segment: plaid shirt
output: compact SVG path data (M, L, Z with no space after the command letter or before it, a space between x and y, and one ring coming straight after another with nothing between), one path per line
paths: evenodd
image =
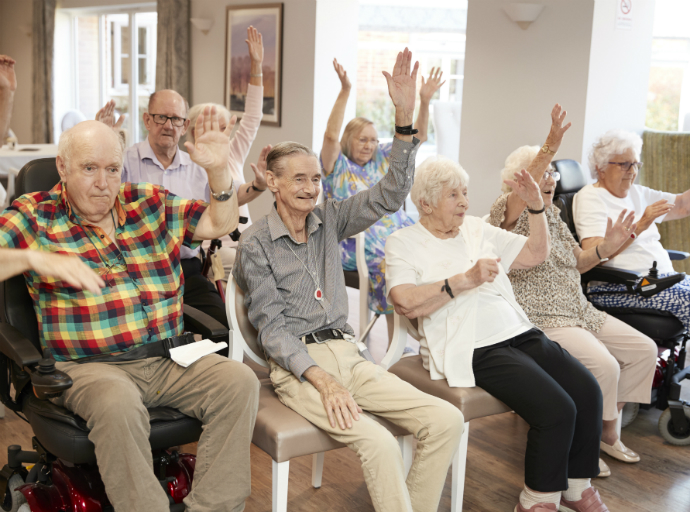
M184 286L180 262L180 248L182 244L191 247L199 243L192 240L197 223L206 207L206 203L181 199L157 185L123 183L114 206L117 213L116 244L99 228L75 217L67 199L67 191L60 182L51 191L28 194L17 199L0 217L0 246L77 255L90 267L100 274L106 283L101 296L75 289L65 282L30 271L24 274L37 316L42 347L50 349L56 360L63 361L84 357L125 351L147 343L182 333L182 298Z

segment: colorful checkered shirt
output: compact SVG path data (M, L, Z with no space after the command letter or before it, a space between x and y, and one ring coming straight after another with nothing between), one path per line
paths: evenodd
M77 255L90 267L100 274L106 283L101 296L76 289L62 281L30 271L24 274L37 316L42 347L50 349L56 360L63 361L84 357L125 351L158 340L182 333L182 300L184 284L180 262L180 246L194 247L199 243L192 241L196 225L207 205L201 201L192 201L179 198L158 185L123 183L114 206L117 213L116 244L100 229L80 219L82 228L70 208L66 190L59 184L49 191L27 194L17 199L0 217L0 246Z

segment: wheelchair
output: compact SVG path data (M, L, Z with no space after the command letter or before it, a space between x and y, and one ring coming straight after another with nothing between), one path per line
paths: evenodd
M652 388L652 399L650 404L627 404L623 412L623 426L630 424L635 418L640 408L647 409L654 407L664 411L661 415L658 426L661 436L669 443L675 445L690 445L690 402L680 400L681 380L690 379L690 366L685 367L686 357L686 346L690 335L678 318L666 311L638 308L622 308L602 307L595 304L597 308L628 324L649 337L658 345L657 367ZM575 239L579 241L575 228L572 209L574 195L586 184L584 173L579 163L573 160L559 160L552 163L562 177L557 183L553 202L561 211L561 218L568 226ZM629 293L638 293L639 281L643 276L635 272L607 266L598 266L582 275L583 292L589 299L588 286L590 282L595 281L625 285ZM684 252L668 250L670 260L683 260L689 258L690 254ZM656 268L654 266L647 277L650 281L654 281Z
M55 369L53 358L42 358L36 314L22 274L0 283L0 402L30 424L34 434L31 451L25 451L18 445L8 446L8 462L0 471L0 510L7 512L104 512L113 510L99 474L93 445L88 438L89 431L84 420L66 409L53 404L47 399L58 396L73 384L68 375ZM196 460L194 455L181 453L172 447L198 441L202 431L201 422L169 407L149 408L151 427L150 440L156 475L169 497L171 512L184 511L183 499L190 493ZM59 180L54 159L40 159L28 163L20 172L17 182L17 195L36 190L50 190ZM212 339L227 336L227 329L211 317L189 307L184 307L184 329Z

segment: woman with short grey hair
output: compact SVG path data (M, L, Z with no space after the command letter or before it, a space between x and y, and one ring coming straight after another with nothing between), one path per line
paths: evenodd
M655 190L635 183L638 172L642 166L639 158L643 140L636 134L620 130L611 130L600 137L594 144L589 157L590 170L596 182L585 186L575 195L573 203L573 218L583 249L598 249L604 266L613 266L646 275L655 263L660 277L676 274L667 252L660 242L660 236L656 223L684 218L690 215L690 190L677 194ZM591 300L598 305L605 307L646 308L670 312L682 322L686 329L690 329L690 277L686 276L682 281L650 297L624 293L626 286L610 284L590 286ZM625 211L634 212L636 226L629 231L625 243L615 251L607 250L603 246L608 217L614 217Z
M598 474L598 459L601 424L602 396L596 381L585 367L531 323L516 300L507 273L513 269L528 269L540 264L548 257L550 245L544 205L537 183L524 169L507 182L528 208L530 236L518 235L491 225L476 217L468 216L468 175L458 163L443 158L425 160L416 173L411 195L422 217L415 225L401 229L388 237L385 248L388 297L398 314L418 320L422 361L432 380L446 379L450 387L480 387L508 405L530 425L525 460L525 485L514 512L556 512L560 504L563 510L608 512L589 480Z
M560 216L560 210L553 203L553 196L559 176L550 163L552 155L544 152L537 146L522 146L509 155L501 172L504 182L501 195L492 206L489 220L491 224L525 236L529 235L528 212L525 205L506 182L526 167L539 185L546 210L552 246L549 256L545 262L530 269L512 271L508 274L518 302L532 323L581 362L597 378L603 397L603 409L602 450L614 458L630 463L640 461L639 455L622 444L617 433L617 418L626 402L649 403L651 399L651 389L656 363L656 345L651 339L621 321L598 310L587 300L582 291L580 275L597 265L601 259L594 248L583 251ZM622 211L615 223L609 222L599 254L611 254L626 241L633 225L633 214ZM563 127L559 108L552 111L552 127L545 146L554 152L558 150L567 127ZM610 467L601 459L599 463L601 477L610 475Z

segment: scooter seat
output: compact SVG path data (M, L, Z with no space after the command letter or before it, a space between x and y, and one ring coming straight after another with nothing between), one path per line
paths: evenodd
M29 421L36 437L43 447L56 457L75 464L96 463L96 458L93 444L88 438L89 430L84 420L63 407L58 406L49 401L39 399L29 394L24 401L22 411ZM174 446L198 441L202 431L201 422L174 409L166 407L148 409L151 426L150 441L152 450L164 449Z
M673 347L683 335L685 329L681 321L670 312L658 310L641 308L611 308L597 307L600 309L631 326L651 338L658 344L666 344L670 342Z

